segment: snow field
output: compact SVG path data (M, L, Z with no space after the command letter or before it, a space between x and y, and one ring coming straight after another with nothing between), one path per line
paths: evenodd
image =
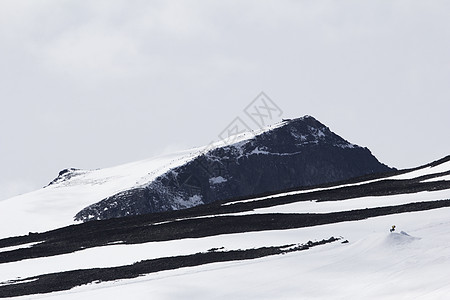
M227 235L197 239L190 239L162 242L156 242L134 245L127 245L119 244L87 249L73 253L49 257L3 264L0 274L0 283L20 277L24 278L49 273L80 269L126 265L142 260L163 257L193 254L199 252L205 252L209 249L224 247L228 250L245 249L267 246L264 239L257 238L263 233L247 233L243 234ZM247 212L226 214L220 216L274 213L325 213L394 205L399 205L408 203L444 199L450 198L450 193L447 189L442 191L422 192L412 194L372 197L365 197L346 200L321 202L311 201L305 201L252 210ZM329 238L329 236L309 236L308 240L293 239L291 235L285 235L291 231L273 231L278 237L271 236L270 233L264 233L272 241L271 246L277 246L289 244L303 243L313 239ZM32 246L28 244L5 248L0 248L1 252ZM281 240L280 237L288 237ZM207 217L213 217L217 215L212 215Z
M224 244L227 238L234 240L237 245L252 239L268 246L282 244L287 241L306 242L312 239L319 239L342 235L350 243L344 244L337 242L298 252L246 261L218 263L160 272L129 280L122 280L78 287L68 291L28 297L20 297L15 299L60 299L67 300L85 298L89 299L133 297L133 299L146 299L150 296L155 299L411 299L446 299L450 290L449 280L450 274L450 207L433 210L378 217L360 221L347 222L283 231L270 231L239 235L217 236L217 246ZM390 234L389 229L392 224L397 225L397 232ZM408 235L399 232L406 231Z

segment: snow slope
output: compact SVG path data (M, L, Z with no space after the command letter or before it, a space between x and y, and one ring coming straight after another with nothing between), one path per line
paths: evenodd
M205 252L209 249L223 247L227 250L258 248L266 246L301 243L304 239L308 240L329 238L329 236L317 236L315 231L299 240L299 232L305 229L294 229L292 230L279 230L264 232L253 232L223 235L194 239L187 239L129 245L117 243L107 246L86 249L72 253L55 256L39 258L31 260L24 260L1 265L0 282L7 281L19 277L23 278L35 276L45 273L50 273L81 269L119 266L132 264L141 260ZM450 198L450 191L445 191L421 192L414 194L356 198L347 200L319 202L311 201L304 201L264 208L238 213L220 215L241 215L275 213L323 213L345 211L366 208L397 205L409 203ZM25 244L20 246L0 248L0 253L20 248L29 247L33 244ZM213 215L203 217L215 217Z
M403 194L386 196L377 196L354 198L345 200L317 202L315 201L303 201L263 208L256 209L244 212L227 214L225 215L241 215L256 214L279 213L324 213L348 211L358 209L373 208L382 206L399 205L418 202L446 199L450 198L450 192L447 190L442 190L440 191L428 191L420 192L408 195Z
M226 234L212 236L126 245L116 242L105 246L81 250L71 253L0 264L0 286L11 284L11 280L23 279L44 274L83 269L123 266L144 260L208 252L212 247L223 251L278 246L293 244L304 244L310 241L339 237L350 242L345 244L338 242L314 247L308 250L244 261L222 262L153 273L133 279L83 285L67 291L13 298L16 299L94 299L131 297L135 299L148 299L149 295L156 299L413 299L445 299L450 291L450 207L430 210L375 217L359 221L343 222L303 228ZM226 215L240 215L276 213L280 214L341 212L365 208L390 206L423 201L449 199L450 193L449 189L406 194L364 197L345 200L320 202L312 201L303 201ZM95 181L108 175L111 181L127 181L116 174L126 174L125 170L135 173L137 167L130 163L115 173L111 170L96 177L91 172L74 177L70 181L58 183L58 188L78 190L75 181L86 187L87 182L96 186L109 183ZM434 167L428 167L388 178L407 179L449 171L450 164L446 162ZM193 151L151 162L161 170L192 157ZM20 248L33 247L28 243L16 246L0 248L0 254ZM151 175L142 169L141 177L132 179L138 182ZM397 231L390 234L389 229L395 223ZM444 175L434 179L446 180L448 176ZM216 215L209 215L197 218L214 218ZM255 201L261 198L242 200Z
M81 286L68 291L35 296L19 297L14 299L100 299L132 297L134 299L147 299L150 295L154 299L446 299L450 290L448 279L450 275L450 208L443 208L434 210L379 217L356 222L347 222L283 231L270 231L224 237L220 236L215 237L216 242L204 246L238 245L245 246L282 244L286 242L305 242L311 239L342 235L349 240L348 244L335 243L317 247L304 251L247 261L218 263L155 273L134 279ZM398 229L406 232L389 233L389 229L392 224L396 224ZM185 241L185 247L194 251L198 250L191 241Z
M173 168L182 164L201 154L202 148L198 148L161 156L150 159L109 168L87 171L75 171L76 175L67 180L56 183L36 191L11 198L0 202L0 238L9 236L26 234L30 231L45 231L72 224L74 215L83 208L121 191L142 185Z
M215 248L225 251L307 243L311 240L321 240L334 236L349 240L348 244L334 243L280 256L262 258L250 261L218 263L150 274L136 279L94 284L75 288L69 291L30 297L25 299L64 299L110 297L124 293L132 293L134 299L144 299L150 293L158 299L179 299L188 290L194 299L281 299L333 299L337 298L408 299L413 295L433 298L449 291L446 274L450 275L450 222L450 207L431 210L378 217L358 221L346 222L296 229L249 232L128 245L118 242L105 246L86 249L71 253L1 264L0 286L16 279L80 269L100 268L130 265L143 260L193 254ZM240 213L231 213L222 215L241 215L278 213L329 213L450 198L450 189L406 194L364 197L345 200L320 202L312 201L303 201L257 209ZM402 180L448 171L449 163L444 163L438 166L410 172L402 175ZM20 248L30 247L34 244L24 244L19 246L0 248L0 253ZM395 223L399 232L389 233L389 227ZM435 180L445 180L448 175L442 175ZM422 273L431 274L420 281ZM207 215L200 218L214 218L216 215ZM258 198L243 201L257 201Z
M410 172L401 175L397 175L390 178L392 179L406 179L415 178L427 175L440 173L449 171L450 169L450 161L449 161L436 165L438 166L432 166L423 168Z

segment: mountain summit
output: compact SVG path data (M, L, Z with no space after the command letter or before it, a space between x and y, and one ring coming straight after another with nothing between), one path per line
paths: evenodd
M340 137L323 124L311 116L306 116L301 118L284 120L277 124L256 132L246 133L215 144L209 150L201 149L180 164L171 167L161 174L146 182L141 182L134 187L124 190L87 207L76 214L75 219L81 221L112 218L171 210L176 210L227 199L245 197L265 193L340 181L360 176L391 171L392 169L378 161L369 150L351 143ZM79 170L70 169L60 174L65 178L55 179L56 183L63 184L66 177L71 181Z

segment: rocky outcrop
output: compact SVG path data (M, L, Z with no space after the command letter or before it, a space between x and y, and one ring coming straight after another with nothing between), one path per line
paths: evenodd
M227 199L308 186L334 182L365 175L391 171L392 169L378 161L368 149L350 143L334 133L327 127L312 117L306 117L284 121L281 125L257 134L251 138L210 150L183 165L173 169L145 185L128 190L103 200L84 209L75 216L76 220L86 221L96 219L103 219L171 210L176 210Z

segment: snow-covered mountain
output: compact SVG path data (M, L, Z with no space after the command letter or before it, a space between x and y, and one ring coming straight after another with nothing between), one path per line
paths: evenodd
M59 176L48 186L36 191L11 198L0 202L0 237L22 234L38 231L43 231L73 224L75 214L87 206L125 190L134 188L147 183L172 168L182 164L198 155L199 149L185 151L161 156L150 159L114 167L89 171L72 169L61 171Z
M450 156L422 167L328 185L216 202L183 210L88 222L51 231L0 240L0 297L12 297L16 299L78 299L119 298L148 299L149 295L157 299L404 299L446 299L450 290L448 280L450 263ZM388 232L392 225L396 225L396 232Z
M77 221L82 221L181 209L227 199L243 197L265 193L344 180L362 175L392 171L388 167L378 162L369 150L350 143L332 132L324 125L312 117L306 116L298 119L286 120L258 131L242 133L211 145L110 168L86 171L72 168L64 170L45 188L0 202L0 237L39 231L49 230L74 223L74 216Z
M392 169L382 164L366 149L350 143L332 132L324 125L309 115L298 119L287 120L258 132L250 133L237 139L233 138L207 149L202 153L183 164L172 168L163 174L140 186L118 193L84 209L76 215L76 219L84 221L175 210L237 197L247 197L258 194L339 181L364 175L392 171Z

